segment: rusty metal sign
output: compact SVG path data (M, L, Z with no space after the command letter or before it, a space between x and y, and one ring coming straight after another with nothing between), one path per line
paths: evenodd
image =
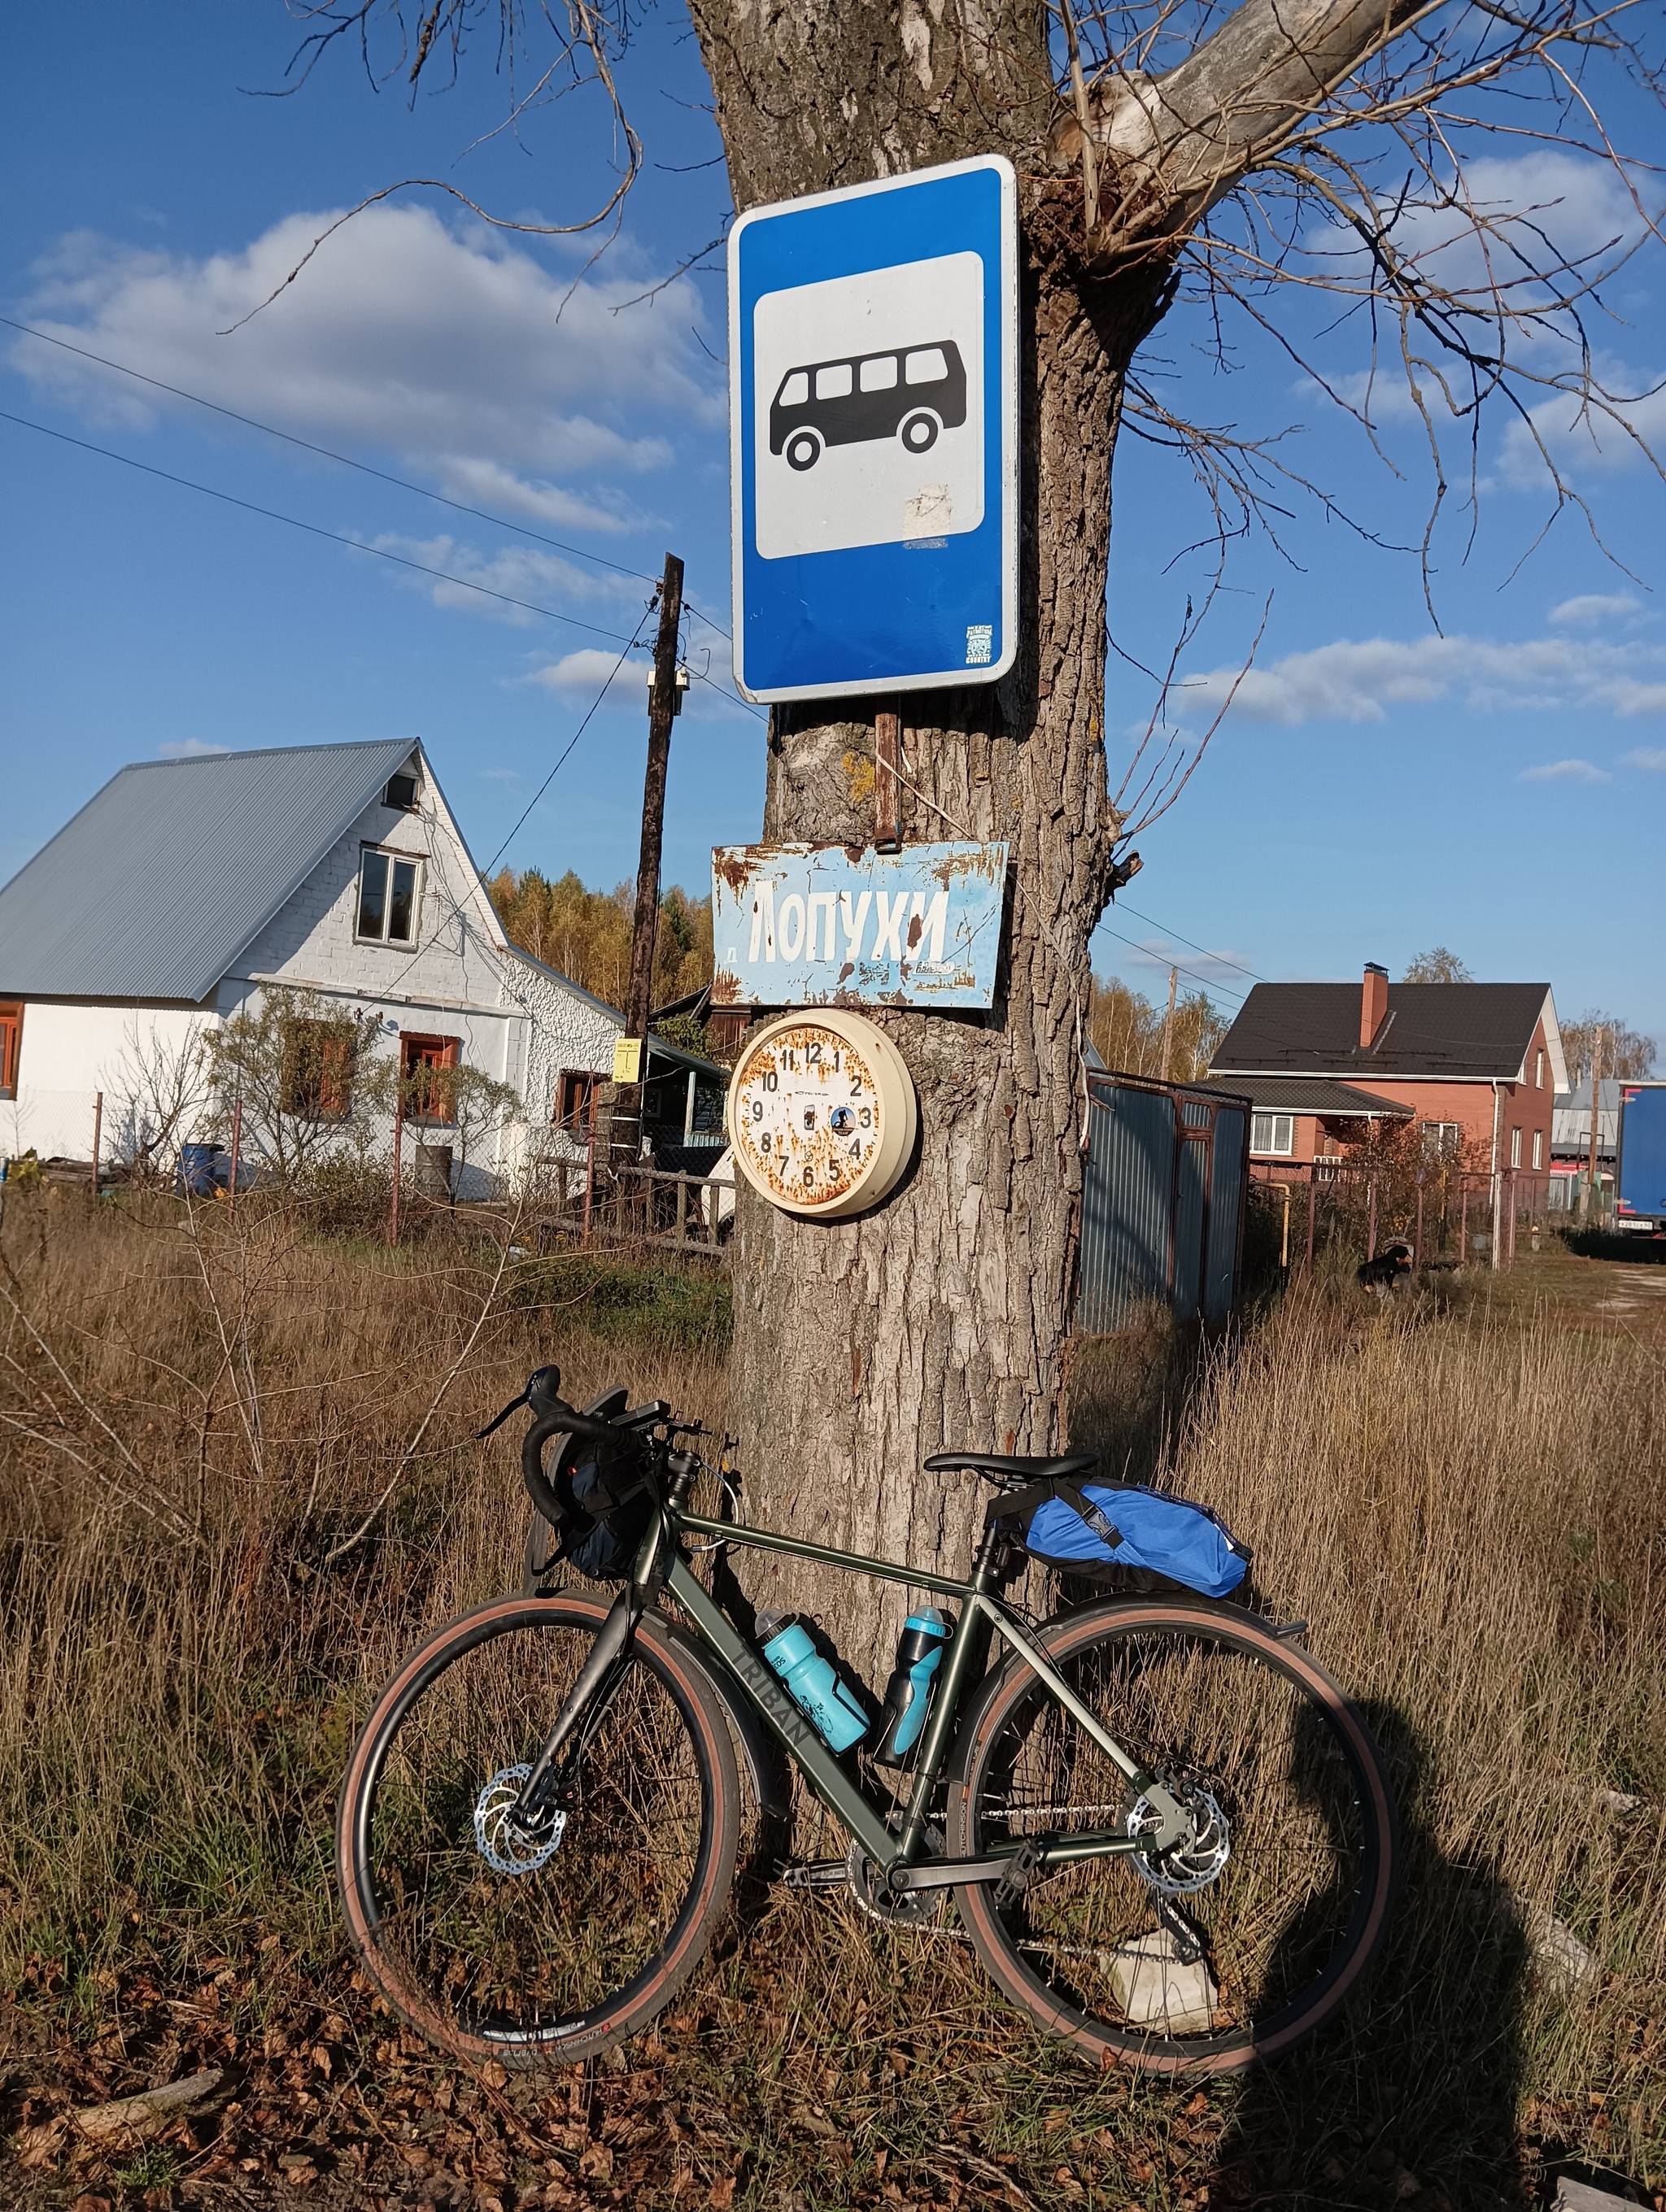
M879 1005L953 1008L988 1007L993 1003L1000 944L1008 848L1005 843L954 842L912 846L889 855L859 848L787 844L716 848L713 859L714 956L714 1006Z

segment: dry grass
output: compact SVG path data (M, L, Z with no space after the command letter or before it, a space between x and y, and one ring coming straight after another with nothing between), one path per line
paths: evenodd
M1666 1380L1647 1350L1466 1304L1366 1311L1351 1299L1292 1301L1210 1355L1166 1332L1081 1349L1072 1384L1075 1434L1214 1504L1253 1545L1266 1609L1310 1620L1310 1646L1371 1706L1406 1797L1408 1880L1390 1954L1365 2002L1293 2062L1207 2096L1091 2079L991 1999L952 1930L893 1937L838 1905L772 1893L622 2070L600 2064L520 2092L454 2075L376 2016L344 1960L328 1869L333 1791L356 1719L399 1652L429 1625L515 1580L526 1513L507 1444L477 1454L465 1440L541 1359L557 1358L575 1395L617 1380L722 1423L721 1310L700 1281L659 1283L613 1265L498 1267L506 1234L400 1254L310 1241L280 1217L182 1236L171 1203L92 1213L74 1194L41 1194L0 1220L4 1643L0 1659L0 2040L12 2127L210 2062L228 2067L233 2107L109 2177L60 2156L15 2185L48 2203L82 2187L297 2202L276 2160L311 2158L310 2200L666 2204L747 2208L1022 2202L1041 2206L1389 2205L1525 2202L1545 2160L1566 2157L1666 2183L1663 1817L1666 1799ZM1521 1907L1553 1911L1601 1960L1601 1978L1570 1997L1532 1970ZM315 1569L397 1474L386 1514L336 1571ZM1643 1799L1631 1815L1602 1808L1602 1790Z

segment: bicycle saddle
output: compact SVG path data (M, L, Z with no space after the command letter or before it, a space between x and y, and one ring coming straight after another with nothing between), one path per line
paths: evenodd
M971 1470L1004 1486L1085 1474L1097 1466L1099 1455L1094 1451L1080 1450L1056 1457L1004 1455L950 1450L928 1456L922 1463L926 1470L933 1472Z

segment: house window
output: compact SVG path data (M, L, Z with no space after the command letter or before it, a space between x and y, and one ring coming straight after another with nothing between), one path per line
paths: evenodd
M17 1084L23 1008L21 1002L0 1002L0 1097L15 1097Z
M1535 1128L1533 1133L1532 1146L1532 1167L1535 1171L1541 1170L1543 1164L1543 1129Z
M312 1121L343 1121L350 1114L353 1062L358 1032L352 1023L298 1018L289 1024L284 1034L280 1087L280 1108L285 1114Z
M1535 1054L1535 1088L1543 1089L1544 1052L1541 1048Z
M1251 1118L1250 1151L1258 1154L1290 1155L1293 1151L1294 1115L1289 1114L1255 1113Z
M1522 1132L1519 1126L1511 1127L1510 1133L1510 1164L1512 1169L1518 1169L1521 1164L1522 1142Z
M383 803L387 808L410 811L416 808L417 782L414 774L402 773L390 778L384 793Z
M356 935L362 940L410 945L416 940L420 862L413 859L364 847L362 853Z
M1462 1125L1454 1121L1425 1121L1422 1125L1422 1146L1425 1157L1433 1158L1450 1158L1456 1157L1461 1149Z
M552 1118L555 1126L580 1134L587 1131L592 1112L597 1077L592 1073L579 1071L562 1071L557 1079Z
M455 1122L456 1088L453 1072L459 1064L461 1039L453 1036L402 1034L400 1040L400 1063L405 1118L412 1121L446 1126Z

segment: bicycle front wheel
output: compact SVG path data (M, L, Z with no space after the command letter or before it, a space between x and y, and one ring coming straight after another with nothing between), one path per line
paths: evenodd
M1337 2010L1365 1973L1383 1935L1395 1869L1395 1813L1381 1755L1356 1708L1316 1662L1251 1616L1183 1601L1104 1604L1049 1622L1040 1638L1054 1666L1110 1737L1194 1814L1195 1839L1165 1859L1143 1850L1039 1866L1018 1894L1004 1903L990 1884L958 1890L958 1908L986 1966L1004 1993L1096 2064L1121 2062L1149 2070L1226 2073L1286 2049ZM995 1676L964 1729L950 1794L952 1853L981 1858L1030 1838L1150 1835L1159 1822L1144 1797L1035 1674L1016 1657Z
M342 1794L337 1859L349 1931L367 1971L387 2001L438 2045L459 2056L521 2066L583 2059L640 2030L661 2009L697 1964L728 1892L736 1853L739 1791L727 1730L704 1674L651 1613L640 1623L629 1665L607 1703L585 1723L560 1814L532 1840L514 1835L504 1817L607 1616L604 1601L566 1591L550 1599L501 1598L448 1625L410 1657L380 1696L356 1746Z

